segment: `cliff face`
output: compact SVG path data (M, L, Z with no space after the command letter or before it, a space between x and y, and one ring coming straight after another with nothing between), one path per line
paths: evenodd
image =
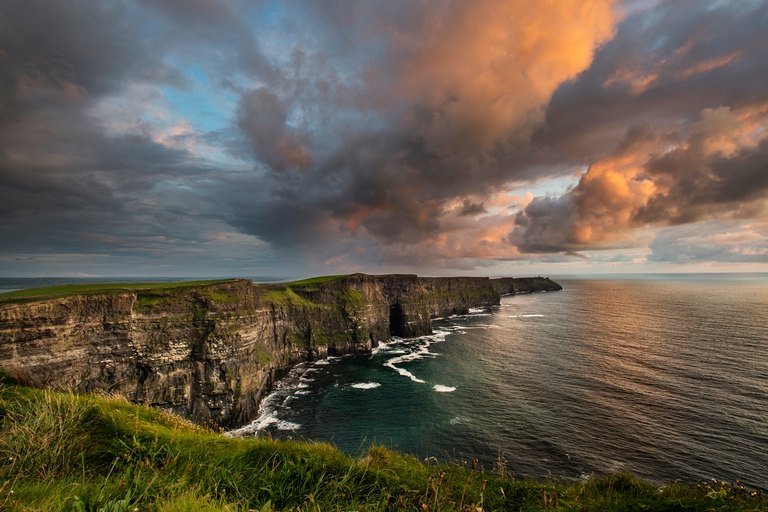
M562 290L562 286L548 278L540 277L532 277L528 278L498 278L490 280L496 292L503 295L540 292L543 291L557 291Z
M172 411L202 424L229 426L245 423L257 414L258 404L278 372L297 362L348 353L366 352L393 335L407 337L431 333L431 318L467 312L469 308L498 304L500 291L513 292L514 284L486 278L422 278L412 275L370 276L359 274L321 280L311 280L289 284L256 285L246 280L232 280L213 284L111 294L75 295L16 303L0 303L0 366L34 384L60 388L117 393L132 401Z

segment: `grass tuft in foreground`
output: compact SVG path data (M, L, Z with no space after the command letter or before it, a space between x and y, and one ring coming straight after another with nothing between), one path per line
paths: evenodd
M400 510L419 511L536 510L590 511L609 510L721 510L768 511L766 500L739 487L721 483L690 485L673 484L659 488L625 474L612 475L585 482L546 482L520 481L455 466L426 466L415 459L375 445L364 458L351 458L326 443L281 442L265 439L232 439L156 410L127 404L124 400L41 390L18 385L5 375L0 380L0 511L90 511L111 512L134 511L271 511Z

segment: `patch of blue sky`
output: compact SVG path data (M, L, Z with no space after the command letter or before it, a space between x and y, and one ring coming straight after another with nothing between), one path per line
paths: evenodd
M269 21L275 22L280 20L285 17L285 12L283 2L278 0L272 0L265 3L258 12L260 16Z
M188 87L184 90L171 87L159 87L165 98L174 108L175 113L178 117L186 120L197 132L206 133L227 128L232 122L237 102L237 98L233 91L211 86L207 73L199 64L189 64L187 65L177 65L187 80Z
M581 176L561 176L543 180L539 180L522 187L516 188L511 192L522 195L528 192L538 197L545 196L549 196L560 197L577 184Z
M573 173L534 181L512 186L504 193L508 196L519 196L524 197L528 194L538 197L560 197L577 185L581 175L578 169L574 169ZM493 215L503 213L506 207L500 206L491 206L487 208L489 214Z

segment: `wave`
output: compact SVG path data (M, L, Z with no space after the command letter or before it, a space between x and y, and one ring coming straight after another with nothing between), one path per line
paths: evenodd
M452 387L437 384L433 386L433 389L437 392L445 393L450 392L454 392L456 389L456 387Z
M383 365L394 370L399 374L412 380L413 382L425 384L427 382L417 377L409 371L397 365L427 358L432 358L440 356L440 353L431 352L429 349L432 344L444 341L449 334L464 333L454 326L442 328L436 328L433 334L424 336L418 338L407 340L397 339L397 352L392 351L392 354L401 354L396 357L388 359ZM391 346L396 343L393 341L387 345ZM410 348L410 353L406 350Z
M399 375L410 378L413 381L417 383L426 383L425 381L416 377L410 372L402 368L397 367L393 364L388 362L383 365L395 370Z
M301 424L291 422L284 420L278 420L276 424L278 430L289 431L295 431L301 427Z
M271 415L261 417L250 424L225 434L229 437L239 437L258 434L258 432L268 427L273 426L278 430L285 431L295 431L302 427L300 424L280 419L273 414Z
M544 317L546 315L538 314L524 314L520 315L507 315L507 318L532 318L536 317L536 318L540 317Z
M356 383L351 385L352 388L359 389L373 389L377 388L381 386L381 384L377 382L368 382L364 383Z
M279 430L296 430L302 426L279 418L282 413L290 408L290 404L301 395L310 394L310 382L314 382L314 378L311 374L318 371L318 368L313 367L316 363L301 363L292 368L285 377L277 382L274 389L262 401L259 408L259 416L249 424L229 432L229 436L252 436L269 427Z

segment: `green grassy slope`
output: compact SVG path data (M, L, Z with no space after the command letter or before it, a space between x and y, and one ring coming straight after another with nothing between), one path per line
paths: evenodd
M166 289L201 286L220 282L229 281L225 280L213 280L178 282L121 283L105 283L65 285L24 289L0 294L0 301L5 301L17 299L36 299L67 296L81 294L114 294L142 290L154 290L161 291Z
M315 277L283 283L288 286L297 286L313 284L320 284L339 281L344 278L350 276L346 274L344 275L335 275L321 276Z
M20 387L6 376L0 377L0 510L19 511L251 511L288 510L324 511L341 510L409 510L413 511L542 510L544 505L561 510L768 510L766 500L735 487L716 484L693 486L676 484L659 488L625 475L615 475L577 483L518 481L456 466L427 466L412 458L375 446L363 458L348 457L327 444L307 442L281 442L264 439L232 439L161 412L112 399Z

